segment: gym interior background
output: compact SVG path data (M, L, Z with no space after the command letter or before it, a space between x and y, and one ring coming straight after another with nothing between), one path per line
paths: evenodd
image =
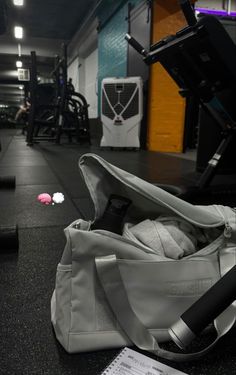
M26 1L22 6L20 0L0 0L0 138L1 142L0 167L0 333L1 340L0 374L99 374L119 351L109 350L71 355L67 354L54 337L50 319L50 300L55 284L56 269L65 245L64 228L78 218L93 219L93 205L78 169L78 158L88 152L98 154L111 163L152 183L157 184L193 203L206 204L218 203L236 206L235 137L229 144L218 170L197 197L188 193L197 185L220 141L222 134L213 118L195 95L184 95L177 84L160 63L146 65L142 57L125 39L126 32L130 34L148 51L151 45L169 35L173 35L188 25L178 0L86 0L50 0L46 2ZM109 117L104 101L103 80L107 78L124 79L128 77L142 77L142 114L138 130L139 144L102 141L106 130L103 120L105 114ZM210 354L199 361L187 363L174 363L174 367L192 375L199 374L234 374L236 369L235 334L234 328ZM198 21L209 13L219 20L232 42L236 44L236 0L198 0L191 3ZM232 87L219 95L231 116L235 120L235 94ZM63 204L45 205L37 200L38 195L46 192L51 195L60 191L64 196ZM22 27L23 35L14 35L14 26ZM235 49L232 54L224 57L229 60L235 59ZM205 344L209 338L205 336L200 345ZM172 349L172 344L165 344L166 348ZM223 48L219 40L219 50Z

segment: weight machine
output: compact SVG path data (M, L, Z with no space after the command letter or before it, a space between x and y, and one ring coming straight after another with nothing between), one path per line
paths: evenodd
M226 151L231 144L236 141L236 128L235 115L228 106L227 101L222 100L222 93L228 91L232 92L236 90L236 47L232 40L218 19L212 16L206 16L197 21L192 6L188 0L181 0L180 5L187 21L188 26L179 31L174 35L169 35L151 46L149 51L145 50L133 37L127 34L125 38L136 51L143 56L144 62L149 65L159 62L174 80L180 88L180 93L184 98L188 95L193 95L198 99L202 106L210 115L221 130L221 141L217 149L214 154L210 159L206 168L200 178L196 187L191 193L204 190L209 186L217 172L218 167L221 161L224 157ZM185 195L191 199L191 194Z
M77 142L88 142L90 145L90 137L88 111L88 105L84 96L71 90L71 85L68 84L67 77L67 47L64 43L62 46L62 58L56 57L55 62L55 66L51 74L54 80L54 97L51 98L51 103L42 103L39 88L43 85L38 84L37 75L37 64L35 51L31 51L31 64L30 87L30 99L29 122L26 140L28 145L31 146L36 142L45 141L51 141L60 144L62 135L65 134L71 143L73 135Z

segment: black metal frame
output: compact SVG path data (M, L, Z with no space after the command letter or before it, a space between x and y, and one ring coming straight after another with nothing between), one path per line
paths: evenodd
M208 20L211 24L213 20L211 16L206 17L206 27L203 20L198 23L193 17L189 17L189 12L188 17L191 21L191 25L173 35L168 36L152 46L147 52L137 41L127 34L126 39L139 53L143 55L144 62L149 65L160 62L181 89L180 92L182 96L194 95L213 118L221 129L222 137L220 144L209 162L198 183L198 188L202 189L208 187L216 173L220 161L224 156L226 150L231 142L236 130L236 123L226 108L225 103L221 102L217 95L222 90L229 87L236 88L236 74L228 65L223 62L222 54L217 61L217 55L216 46L212 44L212 40L207 25ZM202 57L203 63L199 60L199 49L204 42L209 48L209 55L212 53L215 58L214 64L211 71L205 70L204 59L212 58L207 55ZM236 62L236 49L228 34L224 36L229 51L231 46L231 56ZM214 25L221 32L227 34L220 22L214 18ZM186 11L191 12L191 8L188 6ZM229 58L228 54L225 59ZM183 1L186 5L187 1Z
M56 137L45 135L47 136L39 136L38 134L40 125L40 121L36 121L36 109L39 108L37 104L37 94L36 96L38 83L37 76L37 60L36 53L35 51L31 51L31 55L30 78L29 88L30 98L30 102L29 117L27 131L26 141L28 146L33 146L33 144L42 141L55 141ZM52 105L48 105L48 109L49 107L53 109L56 107Z
M77 142L88 142L90 145L90 133L89 129L88 106L86 99L80 94L69 90L67 82L67 48L66 44L62 44L62 57L56 56L55 61L55 66L51 74L55 81L57 103L52 105L43 105L42 108L50 109L54 110L54 118L55 120L53 126L54 130L53 135L48 136L48 134L39 135L40 126L45 126L46 122L36 119L36 109L40 108L37 102L37 95L36 95L38 83L37 78L37 66L36 51L31 52L30 86L30 100L31 104L29 114L28 128L26 137L27 145L32 146L34 143L42 141L53 141L59 145L61 141L61 137L63 133L67 135L70 142L72 141L72 134L74 131ZM76 126L66 126L66 115L69 111L69 103L76 100L77 102L78 111L76 107L75 113L78 114L78 118L75 122ZM84 131L81 132L82 127Z

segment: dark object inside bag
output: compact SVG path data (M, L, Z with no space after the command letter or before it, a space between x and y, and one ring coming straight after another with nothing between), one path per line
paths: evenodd
M113 233L122 234L123 224L124 218L129 207L132 202L130 199L123 197L118 195L112 194L109 199L107 205L103 214L102 217L97 220L92 224L91 229L92 230L97 229L101 229L113 232Z

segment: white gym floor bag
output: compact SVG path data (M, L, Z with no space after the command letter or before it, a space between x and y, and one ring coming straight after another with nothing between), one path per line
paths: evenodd
M95 154L84 154L79 161L79 166L93 201L96 215L89 221L79 219L64 229L67 241L61 260L57 268L55 289L51 301L51 319L57 338L68 353L84 352L135 345L163 357L177 361L196 358L208 351L214 344L198 353L188 354L167 352L159 347L158 343L170 340L168 329L180 316L188 308L236 263L236 211L229 207L216 205L204 206L194 206L131 174L114 166ZM90 230L92 223L102 216L111 193L128 198L132 201L128 209L122 235L99 229ZM235 309L232 305L214 321L217 332L217 338L214 343L231 328L235 320Z

